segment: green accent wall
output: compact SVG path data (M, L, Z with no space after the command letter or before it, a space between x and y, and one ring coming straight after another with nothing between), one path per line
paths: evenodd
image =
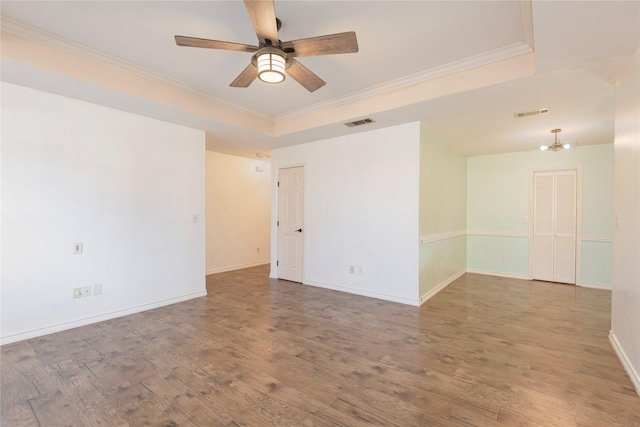
M467 194L467 162L465 158L447 145L425 127L421 125L420 140L420 166L419 231L421 237L426 237L428 241L434 238L438 239L420 244L419 259L419 297L423 296L452 277L466 270L466 236L462 233L466 230ZM461 231L461 235L454 234Z
M613 231L613 144L579 146L569 151L555 152L532 151L471 157L467 158L467 228L469 232L467 243L467 269L483 272L528 277L528 239L529 225L523 218L529 215L530 193L530 181L532 172L539 169L580 168L582 175L582 242L578 242L582 250L582 284L605 286L611 286L612 246L610 241Z
M613 261L613 242L604 242L582 241L582 283L589 285L600 285L604 287L611 288L613 281L612 271Z
M529 251L528 246L529 238L494 236L467 235L467 269L479 271L477 272L498 273L504 275L516 277L524 279L528 279L528 255ZM502 258L503 254L505 258L503 262Z

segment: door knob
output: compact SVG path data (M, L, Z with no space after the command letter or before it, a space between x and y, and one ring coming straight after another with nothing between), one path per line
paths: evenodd
M295 232L302 232L302 228L299 229L294 231Z

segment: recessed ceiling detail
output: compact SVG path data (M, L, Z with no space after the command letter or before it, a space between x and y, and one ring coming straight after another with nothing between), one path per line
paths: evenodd
M531 2L457 2L439 1L391 2L368 1L358 2L340 1L276 2L277 14L285 22L278 34L284 48L287 40L299 40L318 34L337 34L350 30L357 33L358 55L308 56L300 45L296 47L296 59L329 83L309 97L308 92L289 77L279 86L252 84L249 90L239 90L228 85L247 66L251 53L177 47L173 34L205 39L212 36L246 45L255 45L257 40L244 4L238 1L176 2L151 1L141 2L53 2L2 2L2 17L38 30L40 34L16 34L56 48L51 42L63 40L78 55L99 54L128 68L147 70L154 80L172 81L194 93L202 93L209 100L220 100L226 105L236 105L277 122L288 119L301 109L306 116L309 106L327 105L331 108L353 101L458 72L531 52L524 22ZM421 48L407 55L406 40L421 40ZM403 22L401 30L390 31L388 26L394 22ZM2 25L4 31L12 32L16 29ZM276 103L272 95L275 89L278 94ZM383 62L379 52L384 52Z

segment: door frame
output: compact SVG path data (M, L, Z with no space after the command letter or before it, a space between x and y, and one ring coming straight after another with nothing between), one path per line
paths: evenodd
M575 286L582 286L582 280L581 274L582 258L582 189L583 185L582 180L582 165L568 165L549 168L531 168L529 174L529 194L528 223L529 227L528 234L529 268L528 279L533 281L534 269L534 179L535 173L542 172L554 172L559 171L572 170L576 172L576 239L575 266L576 270L575 275Z
M294 163L278 165L277 168L272 169L273 176L272 185L273 190L272 215L272 234L271 261L271 278L279 278L278 271L279 237L278 232L279 210L279 192L278 183L281 170L302 167L303 171L303 222L306 232L308 218L306 206L307 184L307 176L305 162ZM302 241L302 284L306 284L306 272L307 246L305 243L305 233L301 235Z

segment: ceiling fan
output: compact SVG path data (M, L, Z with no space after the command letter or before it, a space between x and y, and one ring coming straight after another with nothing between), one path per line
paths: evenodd
M250 17L259 41L258 46L229 42L175 35L176 45L195 47L239 51L254 53L250 63L229 86L236 87L247 87L257 78L268 83L281 83L285 78L285 72L310 92L315 91L327 83L295 59L296 57L313 56L358 52L358 46L355 32L346 32L282 42L278 37L278 31L282 24L275 14L275 8L273 0L244 0L245 6Z
M567 150L571 148L571 144L567 143L562 143L558 141L558 133L562 131L562 129L554 129L550 131L555 134L555 140L552 144L539 146L540 150L545 151L549 150L552 151Z

